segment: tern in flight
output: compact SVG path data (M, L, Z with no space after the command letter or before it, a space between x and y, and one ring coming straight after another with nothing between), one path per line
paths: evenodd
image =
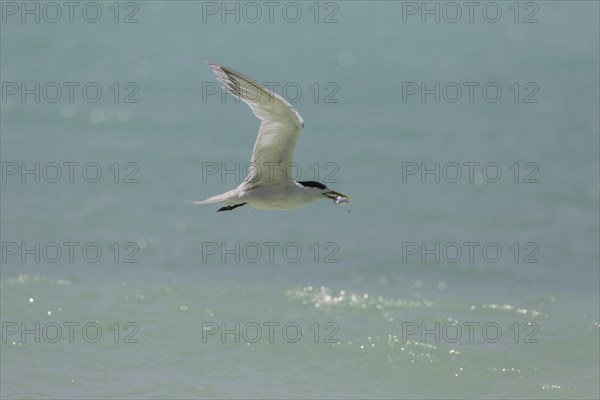
M345 194L331 190L324 183L313 181L295 181L288 176L295 148L304 124L302 117L285 99L254 80L228 67L207 62L217 76L224 90L247 104L261 123L250 163L249 174L237 188L201 201L192 201L193 204L207 204L223 202L227 205L220 208L216 212L229 211L244 205L263 210L286 210L303 206L320 199L331 199L336 204L349 203L352 199Z

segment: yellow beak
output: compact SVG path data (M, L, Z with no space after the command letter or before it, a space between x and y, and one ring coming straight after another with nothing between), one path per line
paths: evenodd
M351 197L342 193L330 190L329 192L323 193L323 195L330 199L331 199L334 201L339 197L345 198L349 200L347 201L351 201L352 200Z

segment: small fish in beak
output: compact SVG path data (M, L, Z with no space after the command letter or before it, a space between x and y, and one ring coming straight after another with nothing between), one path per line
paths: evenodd
M334 201L335 204L338 205L342 204L343 208L344 206L348 212L350 212L350 208L349 207L351 200L350 198L341 196L337 196Z
M341 193L334 191L328 191L330 192L323 193L326 197L333 200L336 205L343 205L343 207L345 207L348 212L350 212L349 205L352 199L348 196L342 193Z

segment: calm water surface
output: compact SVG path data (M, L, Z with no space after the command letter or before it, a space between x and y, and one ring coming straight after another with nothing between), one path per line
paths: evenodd
M460 3L427 3L439 16L424 13L421 2L279 2L272 11L260 2L100 2L74 7L72 23L64 5L61 12L34 1L26 7L39 7L39 24L21 10L24 3L2 2L1 49L2 264L1 269L1 396L8 398L599 398L599 3L553 1L480 3L471 11ZM326 201L288 212L267 212L244 208L216 214L217 206L190 206L183 201L202 199L237 186L260 125L247 107L222 94L204 60L226 64L270 85L290 99L307 123L296 151L295 175L302 180L319 180L353 197L351 213Z

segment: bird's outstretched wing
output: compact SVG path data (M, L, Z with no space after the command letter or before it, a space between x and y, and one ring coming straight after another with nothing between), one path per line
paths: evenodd
M261 123L251 159L251 169L244 183L259 184L279 183L284 179L290 180L289 175L294 172L290 167L297 142L304 124L302 117L285 99L254 80L230 68L207 62L216 74L224 89L229 93L248 104L255 116L260 119Z

